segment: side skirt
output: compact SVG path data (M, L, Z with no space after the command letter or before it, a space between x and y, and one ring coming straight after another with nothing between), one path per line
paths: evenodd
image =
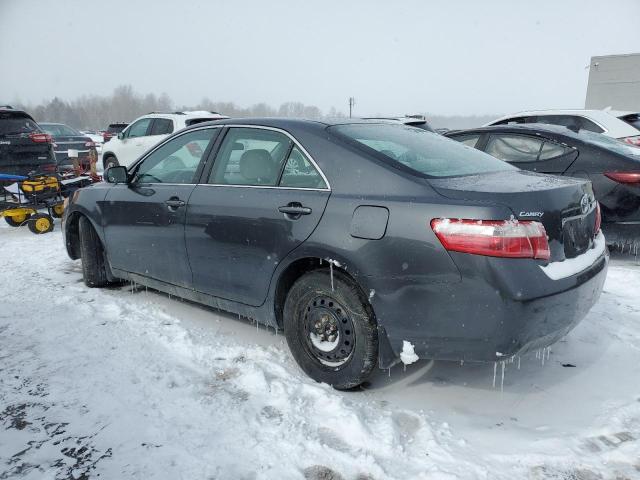
M146 286L155 290L230 313L240 315L255 320L265 325L276 328L277 326L274 313L269 313L269 309L265 307L270 304L268 298L263 306L255 307L209 295L195 290L175 285L134 273L132 273L117 269L112 269L114 276L120 279L127 280Z

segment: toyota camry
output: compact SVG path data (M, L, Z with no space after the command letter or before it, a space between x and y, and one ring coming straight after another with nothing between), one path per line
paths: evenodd
M364 383L375 367L385 368L417 358L462 361L498 361L550 345L570 331L597 301L607 272L608 254L600 227L600 212L589 181L525 172L480 151L425 130L383 121L353 121L327 122L284 119L232 119L198 124L175 133L130 165L107 169L106 182L76 191L66 208L63 229L69 257L81 260L85 284L94 288L125 280L244 316L284 331L292 356L311 378L344 390Z

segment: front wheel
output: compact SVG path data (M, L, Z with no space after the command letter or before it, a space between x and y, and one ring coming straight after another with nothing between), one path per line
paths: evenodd
M287 296L284 308L284 326L287 342L294 358L305 373L318 382L328 383L337 389L349 389L358 386L368 378L375 367L377 360L377 328L372 309L357 285L346 275L340 271L334 270L333 279L330 271L317 270L304 275L294 283Z
M109 277L106 271L108 267L101 242L96 232L88 218L82 216L79 220L79 238L82 267L84 283L89 287L103 287L109 285Z

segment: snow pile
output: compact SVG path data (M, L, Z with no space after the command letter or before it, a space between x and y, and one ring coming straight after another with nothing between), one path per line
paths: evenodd
M523 357L521 371L507 365L503 392L491 388L492 365L419 362L409 341L402 350L407 368L377 373L365 390L341 393L307 378L293 362L282 336L227 315L131 286L101 290L87 289L81 281L80 264L65 258L58 227L54 233L36 237L25 229L0 228L0 424L0 478L51 479L89 478L186 479L451 479L638 478L640 474L640 300L637 295L640 267L612 262L604 294L588 318L562 342L556 345L544 366L534 358Z
M403 343L403 348L400 354L400 359L404 365L408 365L416 362L420 359L414 350L414 345L408 341L404 340Z

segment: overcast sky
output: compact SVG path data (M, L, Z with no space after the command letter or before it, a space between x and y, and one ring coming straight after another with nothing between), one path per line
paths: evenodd
M57 96L68 100L84 94L109 94L117 85L130 84L140 93L168 93L176 104L194 104L205 96L218 101L233 101L242 106L264 101L276 106L285 101L300 101L327 110L333 106L347 112L347 97L355 96L357 115L427 112L438 114L473 114L502 113L531 108L583 107L591 55L640 52L640 0L436 1L307 1L245 0L223 1L154 0L56 1L0 0L0 101L38 102Z

